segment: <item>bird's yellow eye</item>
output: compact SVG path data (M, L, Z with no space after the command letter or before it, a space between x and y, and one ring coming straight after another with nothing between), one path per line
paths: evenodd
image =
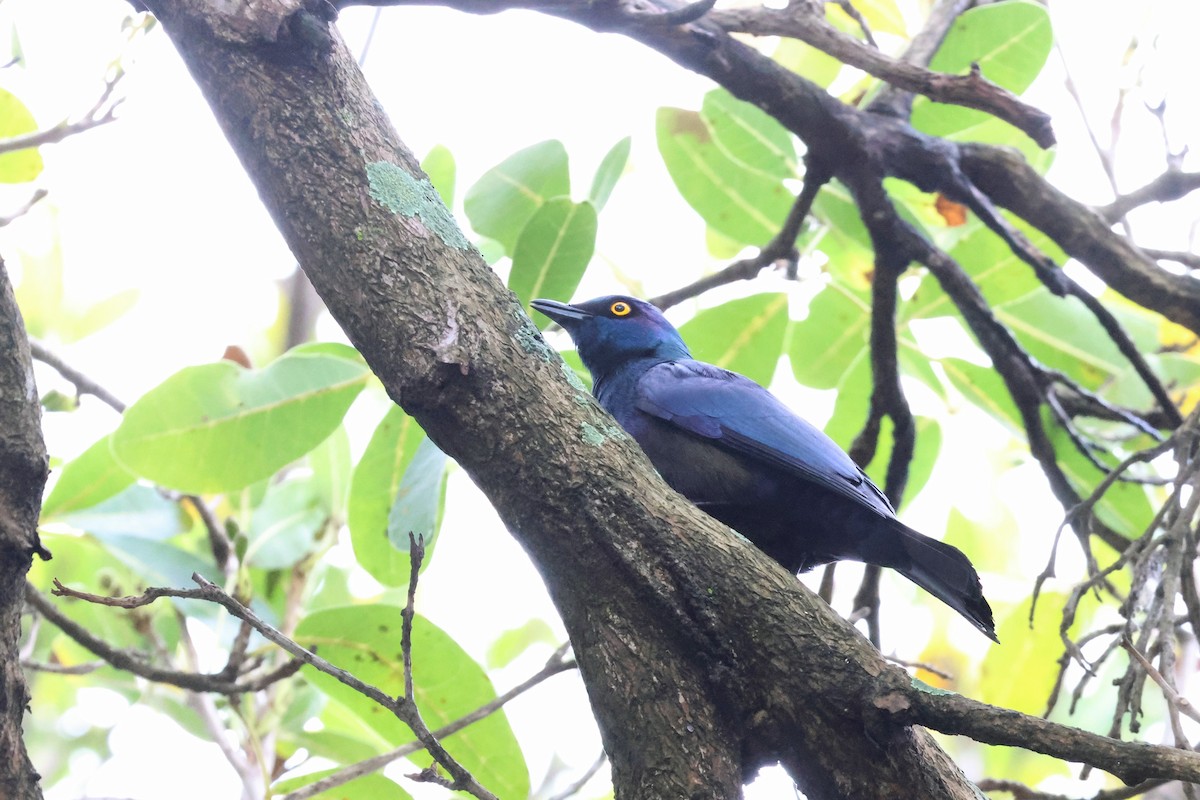
M623 301L616 301L610 307L611 313L615 316L622 317L628 315L632 309L630 305Z

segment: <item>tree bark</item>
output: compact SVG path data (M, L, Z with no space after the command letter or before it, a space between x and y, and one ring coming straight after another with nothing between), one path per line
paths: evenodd
M30 698L18 655L25 581L34 553L48 557L38 541L37 529L42 493L48 472L46 452L40 429L40 404L33 373L28 340L3 260L0 258L0 796L14 800L31 800L42 797L38 774L27 755L22 736L22 720Z
M472 476L539 569L568 629L612 764L618 798L739 797L743 780L764 764L782 761L810 798L969 798L977 792L925 731L911 725L907 709L921 709L923 723L938 716L906 674L888 664L842 619L766 556L666 488L636 445L575 381L502 284L468 243L387 120L329 20L286 0L239 4L229 17L216 0L148 0L147 4L171 36L298 261L329 308L395 400Z

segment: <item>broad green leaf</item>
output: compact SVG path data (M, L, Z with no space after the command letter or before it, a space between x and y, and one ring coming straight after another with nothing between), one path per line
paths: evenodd
M856 292L869 292L871 279L874 269L875 254L869 233L863 223L857 207L846 188L837 181L832 181L821 190L814 202L812 211L814 218L823 223L825 230L818 247L829 258L829 273Z
M246 533L248 543L242 560L251 566L264 569L287 569L311 553L316 547L318 538L328 518L314 481L310 476L290 479L270 487L262 503L254 511L249 528Z
M133 308L140 294L139 289L131 288L106 297L88 306L81 308L70 308L68 313L62 315L56 329L61 340L68 343L80 340L106 327L120 318Z
M955 358L945 358L940 362L947 377L953 386L965 397L998 421L1016 436L1024 438L1025 432L1022 418L1003 380L995 370Z
M296 632L297 640L309 648L318 647L323 657L391 696L398 696L404 692L403 670L400 649L402 623L400 606L360 605L316 612L303 619ZM446 633L418 614L412 625L412 652L414 699L426 724L433 730L456 719L494 699L496 693L483 669ZM441 741L445 746L481 783L502 798L523 798L529 795L529 778L522 752L502 709ZM329 676L305 667L302 674L314 685L358 715L393 747L412 740L412 732L389 712Z
M982 665L979 685L981 699L988 703L1034 715L1042 714L1055 679L1062 650L1059 627L1065 599L1061 594L1043 592L1039 598L1032 629L1029 623L1030 605L1028 599L998 620L997 635L1004 644L1002 648L994 648ZM988 774L1022 775L1024 780L1040 781L1051 775L1068 773L1067 766L1063 762L1016 748L986 748Z
M358 563L385 586L406 586L409 579L409 545L406 537L400 549L392 544L389 535L389 516L406 473L426 436L420 426L397 406L393 406L377 427L353 474L348 509L348 523L352 544Z
M679 329L695 358L740 373L764 386L770 382L782 353L783 341L788 324L788 296L783 293L767 293L730 301L714 308L702 311Z
M408 554L411 545L409 533L422 537L427 563L439 531L444 499L444 487L447 457L433 442L426 438L418 444L417 449L403 476L388 514L387 529L388 538L394 548Z
M110 447L110 436L106 435L62 468L61 473L42 506L41 518L44 523L56 517L93 506L121 492L134 482L135 477L118 464L112 455Z
M565 301L570 299L582 278L594 251L597 226L596 210L589 202L575 203L564 196L546 202L537 210L521 232L512 255L512 267L507 284L523 304L540 297Z
M421 168L426 174L447 208L453 208L456 177L456 162L450 150L442 145L436 145L429 152L421 163Z
M904 493L899 509L903 510L922 490L932 474L942 442L941 427L933 418L919 416L914 419L915 431L914 452L908 467L908 475ZM882 489L886 487L886 477L894 445L894 425L889 417L885 417L881 426L879 439L874 457L866 471L873 482Z
M867 347L870 325L870 307L867 299L847 290L841 283L834 281L818 294L809 305L808 315L804 320L792 323L790 358L793 373L798 382L819 389L830 389L836 387L853 362Z
M837 393L832 415L824 427L824 432L845 450L849 451L855 438L861 431L868 417L872 385L871 366L867 349L863 348L856 356L846 363L846 367L837 386Z
M324 508L330 516L340 519L344 519L347 507L352 470L349 438L344 426L339 425L329 437L309 453L308 462L313 472L314 486Z
M130 568L102 542L93 537L42 531L40 535L42 543L54 556L52 561L33 560L27 577L31 584L46 593L51 589L53 579L59 579L64 585L86 591L125 595L138 593L150 582ZM57 602L58 608L70 618L115 647L128 648L144 645L142 637L129 623L127 615L113 613L115 609L84 602ZM72 657L61 659L66 664L94 660L96 656L76 645L68 649L56 646L55 650ZM56 630L51 639L67 641L67 637Z
M123 490L104 500L72 512L59 514L57 519L101 538L113 535L126 535L132 537L157 540L167 539L188 529L188 518L177 502L168 499L155 489L142 485L129 485Z
M973 280L993 308L1001 307L1026 297L1042 287L1030 266L1018 258L998 236L979 223L952 248L950 254ZM903 319L924 318L957 314L954 304L932 276L926 276L909 302L905 303L900 309ZM1024 226L1020 226L1034 244L1060 263L1061 252L1043 235Z
M1152 519L1154 512L1145 487L1139 484L1117 481L1106 492L1094 508L1096 516L1103 522L1127 538L1133 539L1141 536ZM1049 412L1043 412L1043 420L1060 466L1066 476L1079 495L1084 498L1088 498L1104 476L1073 444L1064 430L1049 418ZM1115 458L1101 457L1104 463L1115 465Z
M797 171L794 145L790 133L775 119L759 108L736 98L722 88L707 92L703 100L700 115L710 131L717 146L736 164L746 169L762 173L773 178L783 179L796 177Z
M289 707L280 729L282 743L307 750L314 756L322 757L341 764L350 764L365 760L389 749L389 743L371 729L353 712L341 704L327 702L324 693L312 686L305 686L307 690L317 697L320 701L316 709L309 707L297 709ZM319 713L320 731L304 731L304 724Z
M534 644L543 644L556 645L558 640L550 626L543 618L531 618L522 625L502 632L488 649L486 659L488 667L492 669L499 669L508 665Z
M1065 373L1090 389L1098 389L1126 369L1128 363L1091 313L1078 299L1054 297L1048 290L1040 289L995 311L997 318L1010 328L1027 352L1041 363Z
M363 387L369 373L361 363L320 353L287 353L262 370L247 370L229 361L186 368L154 388L128 409L112 438L113 455L126 469L166 487L196 494L237 490L271 475L315 447L337 427L353 399Z
M603 158L594 177L588 198L597 211L602 210L609 198L619 178L623 175L626 168L631 147L631 137L627 136L616 143Z
M842 62L818 49L797 39L782 38L772 55L773 60L792 71L823 88L828 88L839 75L843 66Z
M330 789L311 796L316 800L411 800L411 796L398 783L379 773L369 773ZM286 778L273 784L272 791L277 797L295 791L318 781L337 771L336 769L326 769L293 778Z
M656 124L658 146L669 173L684 199L698 212L708 225L730 239L742 245L763 246L777 234L794 200L782 177L751 168L733 159L715 140L714 133L702 115L698 112L672 108L659 108Z
M201 558L170 543L133 536L109 534L104 536L104 544L138 576L140 585L177 587L194 587L191 577L195 572L214 580L221 580L220 571L210 558ZM202 616L215 616L216 612L208 602L187 600L178 602L189 609L189 613Z
M877 34L882 33L892 34L898 36L906 36L907 30L903 15L898 7L896 0L856 0L854 7L865 19L873 33ZM832 15L836 14L845 15L844 11L836 4L826 5L827 14ZM846 17L848 24L857 27L858 23Z
M1042 69L1052 45L1052 32L1048 13L1042 5L1024 0L1006 0L970 9L959 16L929 65L932 71L963 75L975 62L979 65L985 78L1017 94L1024 92ZM948 136L981 124L992 118L984 112L963 107L933 103L918 97L913 106L912 124L920 130L939 136Z
M470 188L464 200L464 210L475 232L501 243L509 255L514 252L518 237L528 221L545 202L551 198L569 195L570 189L567 152L560 141L549 140L518 151L487 172Z
M38 252L19 251L21 264L21 282L13 289L28 333L31 337L44 338L57 329L57 325L64 315L63 254L56 213L51 210L52 232L47 248Z
M36 131L37 123L29 109L14 95L6 90L0 88L0 141ZM43 159L36 148L27 148L21 150L0 154L0 183L24 183L34 180L43 170Z

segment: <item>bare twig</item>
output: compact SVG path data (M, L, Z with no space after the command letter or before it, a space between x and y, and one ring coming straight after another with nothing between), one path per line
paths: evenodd
M43 188L38 188L33 193L28 200L16 208L12 213L5 215L0 215L0 227L5 227L27 213L39 202L48 196L48 191Z
M952 75L932 72L916 64L896 59L836 29L818 14L798 13L793 6L782 9L755 7L726 9L712 12L708 17L727 31L763 36L780 36L798 39L838 59L896 87L941 102L982 110L1008 122L1024 132L1043 148L1053 145L1055 140L1049 115L1025 103L1008 91L986 80L976 68L966 75Z
M783 225L775 237L752 258L740 260L711 275L705 277L689 285L667 293L651 300L654 305L664 310L685 300L696 297L714 288L741 280L753 279L765 268L782 260L796 261L795 243L803 224L819 191L830 180L830 174L810 159L807 163L804 184Z
M119 413L123 413L127 405L98 383L69 365L42 343L30 337L29 341L32 357L53 369L74 386L78 396L89 394L96 397Z
M549 798L549 800L566 800L581 791L584 786L597 774L607 761L607 754L602 752L593 764L576 780L559 792Z
M1200 173L1186 173L1178 170L1170 169L1149 183L1134 191L1118 196L1110 204L1096 210L1108 222L1115 223L1137 207L1155 202L1159 203L1177 200L1200 188Z
M0 154L38 147L47 144L58 143L72 136L102 125L115 121L115 112L121 103L121 99L110 102L116 87L124 75L124 71L118 68L108 80L98 100L82 117L74 121L63 121L51 128L0 140Z
M576 668L575 662L564 657L569 645L559 647L539 672L472 712L434 731L435 737L444 738L492 714L510 701L555 675ZM335 771L322 779L283 796L278 800L305 800L362 776L379 770L398 759L424 749L423 743L417 740L382 754Z
M47 619L72 639L112 666L155 682L164 683L193 691L231 695L257 691L296 673L301 665L299 661L290 661L279 668L262 674L244 676L233 682L219 674L207 674L167 669L148 663L143 656L116 648L94 635L62 613L32 585L26 584L26 601ZM134 602L143 598L105 598L68 589L56 583L55 594L122 608L137 608L163 596L200 598L199 593L181 594L190 590L159 590L143 602Z

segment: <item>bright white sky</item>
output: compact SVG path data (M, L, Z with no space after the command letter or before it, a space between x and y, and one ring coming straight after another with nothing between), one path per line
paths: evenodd
M161 30L124 51L120 23L130 7L119 0L10 0L0 5L0 36L14 23L29 63L26 69L0 72L0 83L28 103L44 126L90 107L100 90L104 66L123 51L127 71L119 123L44 150L51 201L0 233L0 249L19 275L19 252L43 249L61 231L69 294L83 304L134 286L142 298L131 314L93 338L56 348L70 361L129 401L184 365L217 359L227 344L252 344L275 313L276 284L295 264ZM656 152L653 123L658 106L696 107L711 84L632 42L524 11L477 17L443 9L386 9L366 62L368 77L404 140L420 156L437 144L448 145L459 163L458 200L481 172L519 148L550 137L563 140L571 156L575 194L582 195L600 158L618 138L634 135L631 167L602 216L597 263L581 297L617 288L606 261L641 279L647 296L678 286L710 259L704 250L703 225L672 189ZM1194 0L1140 4L1110 0L1057 0L1050 5L1068 58L1103 138L1117 87L1131 80L1118 66L1132 31L1157 31L1160 60L1142 75L1154 102L1166 95L1176 148L1200 138L1193 82L1200 69L1194 40L1200 13ZM422 587L421 609L480 657L496 632L536 615L553 617L539 578L460 472L453 479L445 537ZM143 798L232 796L236 783L219 753L98 691L87 714L113 720L115 760L94 774L80 763L79 780L47 795L54 800L88 794ZM600 749L576 678L560 677L510 707L510 716L528 749L534 786L546 769L553 746L577 773L593 760ZM1061 90L1059 59L1053 54L1047 74L1026 97L1053 113L1060 143L1055 179L1081 200L1100 203L1111 199L1091 149L1080 137L1078 115ZM994 509L996 492L1039 498L1046 494L1037 473L1016 471L999 487L978 487L939 475L940 499L914 506L910 520L941 526L949 497ZM1162 171L1162 149L1157 124L1147 113L1132 113L1124 132L1144 158L1121 157L1122 188L1133 189ZM52 452L69 458L115 424L102 412L56 417L47 434ZM1148 245L1187 249L1199 214L1193 203L1180 217L1149 208L1137 222L1165 221ZM1038 570L1045 556L1046 504L1013 503ZM373 10L347 10L339 25L355 53L361 49ZM502 690L537 668L546 653L540 650L496 678ZM1029 591L1027 582L988 578L989 594L1015 598ZM489 586L494 603L460 602L461 585ZM776 780L759 786L753 797L790 797L786 784ZM27 196L21 189L0 191L0 214ZM921 640L932 619L915 613L910 635ZM549 707L558 717L548 738L544 714ZM369 434L369 418L351 433ZM989 434L970 431L973 445Z

